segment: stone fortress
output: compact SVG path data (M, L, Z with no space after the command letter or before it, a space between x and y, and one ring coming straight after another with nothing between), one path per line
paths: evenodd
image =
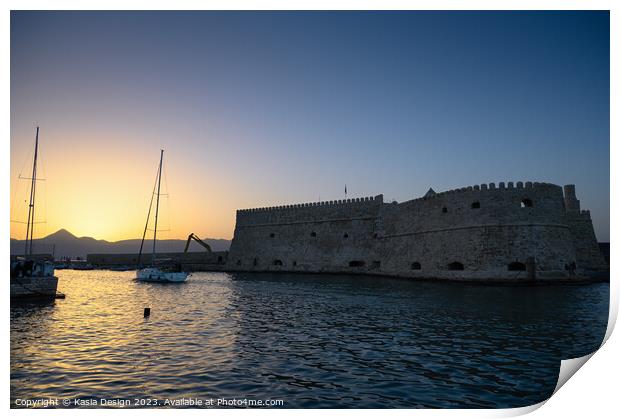
M609 268L599 250L589 211L581 210L573 185L560 186L547 183L527 182L474 185L437 194L431 188L423 197L400 203L384 203L383 196L240 210L236 213L236 227L227 260L227 271L274 271L320 273L365 273L414 278L493 281L575 280L608 277Z

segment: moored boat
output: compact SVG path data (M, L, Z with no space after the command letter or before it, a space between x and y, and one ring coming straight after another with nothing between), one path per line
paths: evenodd
M176 283L183 282L187 279L188 273L182 271L179 265L178 269L173 268L163 269L156 266L157 224L158 220L162 170L164 150L161 150L160 159L156 181L156 193L154 189L148 211L146 223L141 243L138 259L136 278L138 281L149 282L165 282ZM146 234L154 197L156 197L156 204L154 221L152 254L151 261L151 265L147 267L142 267L140 262L141 260L143 247Z
M58 278L54 274L54 267L52 263L47 261L36 261L24 258L21 258L11 263L10 290L11 299L22 298L30 298L47 297L52 298L56 297L57 291Z
M175 272L168 272L155 267L147 267L137 271L137 279L144 282L184 282L188 275L188 273L179 271Z
M33 255L33 243L35 216L36 182L42 179L37 179L37 167L39 127L36 128L35 146L31 182L27 224L24 256L11 260L10 269L10 296L11 300L29 298L55 298L57 295L57 289L58 279L54 274L54 266L52 262L43 260L37 260Z

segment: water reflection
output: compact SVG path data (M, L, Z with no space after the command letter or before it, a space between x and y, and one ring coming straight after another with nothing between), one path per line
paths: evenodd
M283 398L287 407L514 407L532 404L547 398L555 388L560 359L582 356L597 348L605 333L608 305L608 285L521 287L426 283L370 277L344 276L199 273L191 276L186 284L136 283L131 272L62 271L59 287L68 297L51 305L28 309L11 307L11 398L48 397L210 397ZM143 307L152 307L151 317L145 319L142 315Z

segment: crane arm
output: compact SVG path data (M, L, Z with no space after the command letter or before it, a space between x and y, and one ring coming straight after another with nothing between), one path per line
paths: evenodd
M188 250L189 246L192 239L205 248L208 252L212 251L210 246L199 238L193 233L190 233L190 234L187 239L184 251L185 254Z

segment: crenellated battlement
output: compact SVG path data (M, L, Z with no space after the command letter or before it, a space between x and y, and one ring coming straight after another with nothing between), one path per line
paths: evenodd
M482 184L458 188L450 190L437 193L432 196L426 198L431 198L434 196L439 196L448 194L452 194L476 190L477 191L494 190L498 189L500 190L525 189L536 188L542 186L558 186L549 183L533 182L529 181L525 182L520 181L516 182L499 182L497 186L493 182L488 184L484 183Z
M340 200L335 200L305 203L285 205L254 208L237 210L237 213L246 213L267 212L285 210L306 208L315 207L332 207L355 204L374 203L383 203L383 195L381 195L367 197L355 198Z
M519 181L515 182L509 181L511 182L500 182L497 184L492 182L487 184L486 183L462 187L426 195L425 196L406 201L408 203L412 202L432 200L441 197L449 196L475 191L490 191L497 192L501 190L509 191L513 192L517 190L530 190L542 187L549 188L547 187L561 188L557 185L544 182Z
M497 184L492 182L487 184L486 183L468 186L435 193L431 195L412 199L406 202L431 200L438 197L474 191L487 191L529 189L552 186L553 187L560 188L559 186L544 182L518 181L516 182L500 182ZM237 210L237 213L251 213L276 211L317 207L332 207L355 204L366 203L383 204L383 195L380 195L338 200L334 200L304 203L242 209Z

